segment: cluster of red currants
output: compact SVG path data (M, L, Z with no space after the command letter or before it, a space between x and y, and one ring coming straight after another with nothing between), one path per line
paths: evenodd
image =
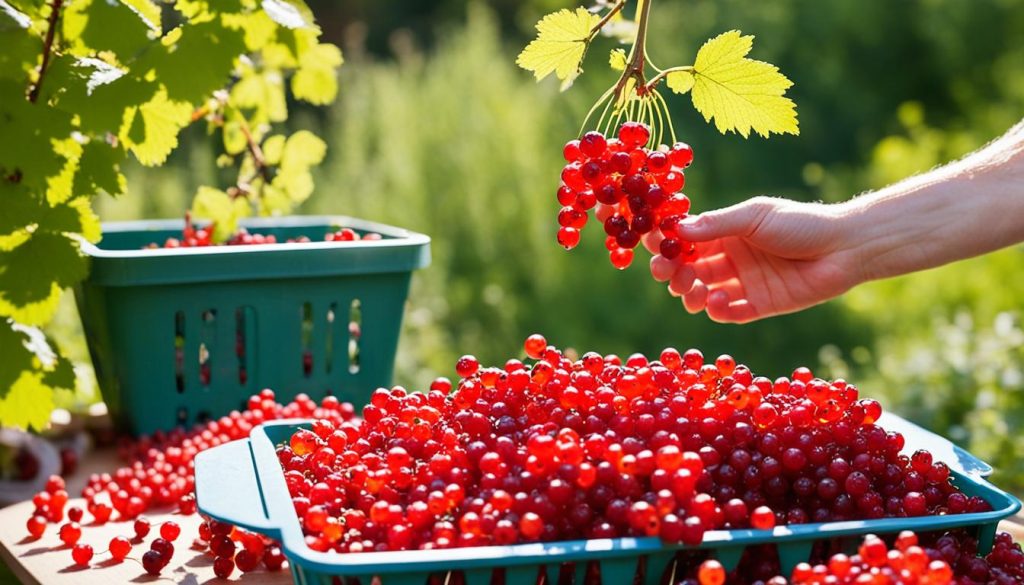
M924 548L918 545L918 537L913 532L905 531L898 535L891 550L881 538L868 534L852 557L841 553L833 555L826 563L813 566L803 562L793 570L791 585L857 584L861 583L903 585L945 585L952 583L953 571L946 561L931 558Z
M655 362L638 353L625 360L589 352L574 360L534 334L524 344L532 366L512 358L502 367L483 367L470 355L455 364L460 378L455 391L446 379L435 381L428 393L409 393L401 388L376 390L363 412L363 424L316 421L311 430L299 430L277 452L310 549L343 552L420 549L639 535L698 545L706 530L753 527L762 530L785 524L972 512L989 509L982 499L965 495L950 483L948 467L921 450L912 457L903 456L904 437L875 425L882 411L877 401L859 398L856 387L842 380L826 381L799 367L790 378L759 378L727 355L706 364L700 351L666 349Z
M206 247L216 245L212 240L215 225L211 224L205 227L195 227L192 222L190 213L186 212L185 217L185 224L180 238L170 237L165 240L162 248L175 248ZM245 228L241 226L223 245L259 245L279 243L277 237L272 234L251 233ZM372 232L361 234L350 228L341 228L334 231L328 232L324 237L324 241L331 242L364 241L375 241L383 239L380 234ZM308 243L312 240L306 236L287 239L285 243ZM146 247L152 249L161 247L154 243Z
M85 511L75 505L66 510L69 522L60 527L61 540L72 547L72 557L77 564L86 565L93 557L92 545L78 543L84 527L80 524L87 511L96 525L113 521L133 521L137 543L148 534L151 525L141 514L153 510L174 509L185 516L196 513L193 459L198 452L231 441L247 437L253 427L265 421L289 418L315 418L339 424L355 421L353 406L328 396L319 404L301 394L288 404L279 404L272 390L264 390L249 398L246 411L236 412L188 431L180 429L124 443L120 446L120 455L132 463L109 474L93 474L81 494L85 501ZM228 576L236 565L244 572L255 570L261 561L268 570L279 570L284 560L281 550L274 542L223 523L211 521L201 525L196 543L203 549L209 549L216 557L214 570L219 575ZM33 496L35 510L25 525L32 538L41 538L49 523L62 523L68 498L63 479L54 475L47 483L45 490ZM161 535L142 556L143 569L152 574L159 574L170 560L174 550L170 543L177 538L180 528L173 522L165 522L160 529ZM108 549L114 560L121 560L131 552L131 541L121 535L111 541ZM234 554L234 540L242 543L242 550ZM233 542L225 544L223 536Z
M593 209L598 220L603 222L611 262L618 270L628 267L634 258L634 250L646 234L658 229L666 237L661 243L660 253L668 259L692 257L695 252L693 244L680 240L675 227L690 209L690 201L681 191L685 183L684 169L692 163L693 153L689 145L683 143L647 149L651 131L645 124L627 121L619 128L617 138L608 138L596 131L587 132L581 139L568 142L562 150L567 163L562 171L557 198L562 207L558 215L559 227L557 241L568 250L579 244L580 232L588 221L588 212Z

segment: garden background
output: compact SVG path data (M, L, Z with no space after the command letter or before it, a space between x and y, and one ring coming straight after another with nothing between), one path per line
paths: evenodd
M944 434L996 466L998 483L1024 496L1024 248L1019 247L936 270L861 287L828 304L797 314L742 326L714 324L703 315L691 316L650 277L644 260L622 273L609 267L601 236L588 229L579 248L568 254L555 243L556 190L563 143L575 135L590 104L615 77L606 62L613 40L598 41L585 65L588 71L571 91L560 94L554 80L539 84L512 63L541 14L567 5L560 0L513 1L319 0L310 3L329 40L345 50L339 102L325 111L292 104L291 126L313 128L328 142L328 157L318 172L318 190L299 212L346 214L403 226L433 236L433 266L416 274L402 338L396 383L423 389L434 375L452 375L455 358L467 352L493 364L519 352L525 336L539 331L558 346L606 352L655 354L665 346L696 347L713 356L727 352L766 376L786 375L797 365L810 365L818 375L845 377L898 412ZM799 109L801 135L761 139L718 135L681 97L669 97L679 138L695 146L696 160L687 175L687 190L696 210L718 208L763 193L805 200L839 201L957 157L993 139L1024 116L1024 0L772 0L680 0L661 3L651 31L652 54L692 56L702 40L735 27L758 37L754 56L778 65L796 84L790 92ZM187 130L167 167L156 169L128 168L130 193L94 201L103 220L180 217L199 184L217 183L219 145L199 126ZM79 363L80 390L71 403L97 399L72 295L64 295L59 316L49 328L63 350Z

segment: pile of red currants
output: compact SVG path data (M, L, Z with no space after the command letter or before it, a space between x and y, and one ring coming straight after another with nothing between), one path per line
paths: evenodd
M190 212L185 214L185 224L180 238L172 237L167 238L162 246L155 243L148 245L146 249L206 247L218 245L212 241L215 226L212 224L205 227L197 227L192 224ZM222 245L254 245L275 244L279 243L277 237L272 234L249 233L246 228L241 227ZM350 228L341 228L325 234L323 241L329 242L366 241L377 241L383 239L380 234L372 232L361 234ZM308 243L312 240L306 236L302 236L295 238L289 238L283 243Z

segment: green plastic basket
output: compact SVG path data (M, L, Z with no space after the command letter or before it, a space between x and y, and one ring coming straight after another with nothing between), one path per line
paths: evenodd
M564 565L571 562L575 585L581 585L589 562L599 564L602 585L623 585L634 583L634 576L642 572L644 585L658 585L682 545L665 544L657 538L624 538L445 549L434 551L372 552L343 554L315 552L307 547L274 449L308 421L290 420L264 424L254 429L248 439L232 442L197 454L195 461L197 507L204 514L281 540L296 585L425 585L432 576L443 582L450 572L461 573L466 585L491 585L496 573L504 573L504 585L534 585L541 570L547 574L547 583L559 583L558 576ZM789 573L797 563L808 560L815 541L838 538L853 546L866 534L891 534L907 529L923 532L959 527L972 529L977 535L981 552L990 550L999 521L1016 513L1022 506L1018 500L985 480L992 468L943 438L889 413L878 422L884 428L904 434L907 454L922 447L950 466L954 483L968 495L982 497L994 508L990 512L952 515L779 526L771 530L719 530L707 532L699 548L709 550L728 570L736 566L746 546L776 543L784 573Z
M99 245L82 245L91 262L91 275L74 291L102 395L119 429L139 435L218 417L240 407L249 395L269 386L284 400L303 392L318 399L328 393L356 403L364 402L375 388L390 385L400 328L412 272L429 264L429 237L401 229L341 216L312 216L249 220L241 223L252 233L272 234L280 241L307 235L311 243L160 249L142 248L182 234L182 220L107 223L103 227L103 238ZM383 235L381 241L323 242L325 233L340 226Z

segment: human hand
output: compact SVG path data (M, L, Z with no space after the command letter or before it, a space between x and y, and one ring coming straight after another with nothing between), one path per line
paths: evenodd
M669 292L681 298L686 309L693 314L705 310L711 319L721 322L744 323L775 315L793 312L818 304L841 294L865 279L851 233L852 225L844 218L843 206L803 203L779 198L757 197L732 207L688 217L679 226L680 238L696 243L696 260L682 261L682 256L670 260L657 253L662 236L656 229L645 237L644 244L654 255L651 261L651 273L657 281L669 283Z

